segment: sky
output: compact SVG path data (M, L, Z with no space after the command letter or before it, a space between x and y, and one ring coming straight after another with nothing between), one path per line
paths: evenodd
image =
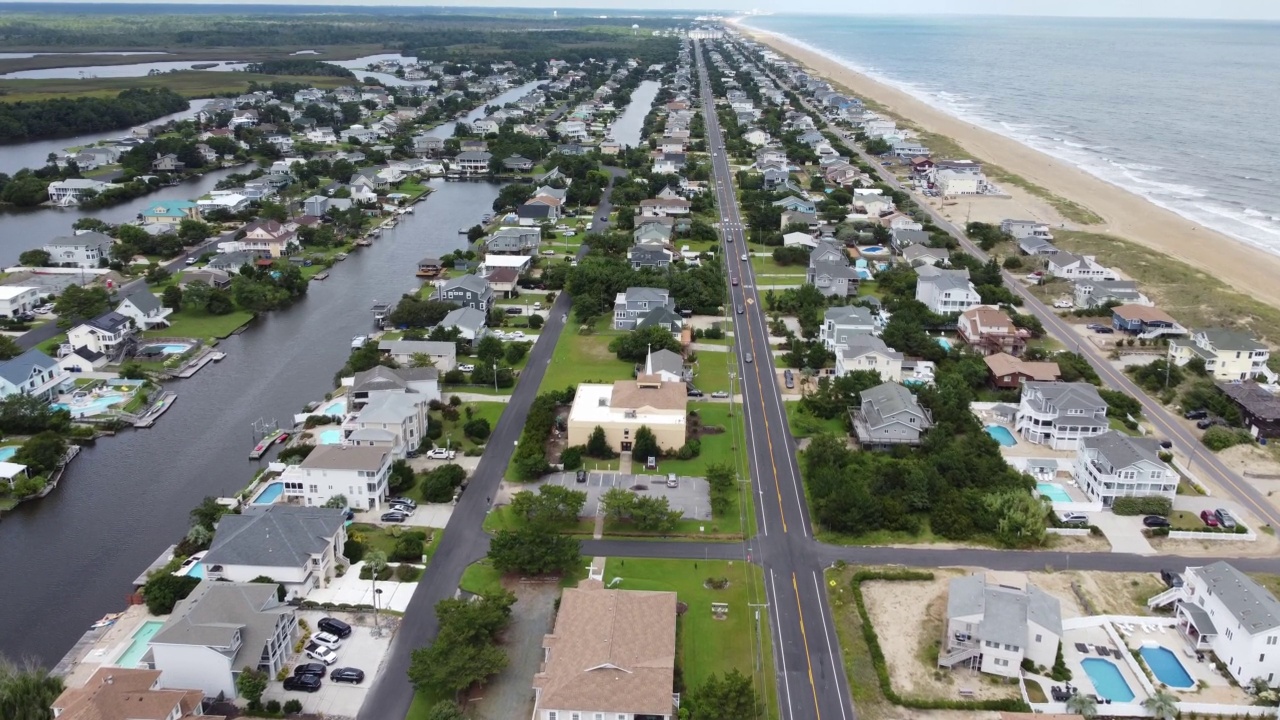
M344 6L439 6L465 8L499 7L544 8L598 8L605 12L618 12L633 9L689 11L721 10L741 12L751 10L797 13L859 14L967 14L1100 17L1199 18L1280 20L1280 0L895 0L887 3L881 0L774 0L450 0L446 2L414 0L265 0L264 4ZM243 4L254 0L194 0L200 4ZM147 4L172 4L177 0L130 0Z

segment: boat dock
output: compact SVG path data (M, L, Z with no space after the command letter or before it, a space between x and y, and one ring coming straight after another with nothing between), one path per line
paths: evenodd
M177 397L177 394L166 390L155 403L147 410L145 414L134 420L133 427L138 428L148 428L152 427L162 414L168 411Z
M192 377L198 371L211 362L219 362L227 356L224 352L208 349L203 354L196 358L170 377L185 379Z
M270 448L274 444L287 437L287 433L279 428L270 432L258 442L250 452L249 458L255 460L260 459Z
M322 271L314 276L312 280L318 281L322 281L328 279L329 275L329 271Z

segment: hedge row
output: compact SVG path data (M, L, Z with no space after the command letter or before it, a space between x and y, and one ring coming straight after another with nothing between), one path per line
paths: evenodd
M1153 515L1168 516L1172 511L1172 499L1158 496L1137 496L1135 497L1119 497L1114 500L1112 510L1114 514L1127 516L1138 515Z
M851 587L856 607L861 619L863 635L878 677L881 691L885 698L896 705L916 709L1020 712L1030 712L1030 707L1020 699L972 701L940 700L904 697L897 694L893 689L887 664L869 615L861 590L861 584L871 580L894 581L931 581L935 576L929 572L903 570L905 571L857 571L852 578Z

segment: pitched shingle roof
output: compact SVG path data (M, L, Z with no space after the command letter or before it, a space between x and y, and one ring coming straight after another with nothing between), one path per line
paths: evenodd
M208 565L244 565L297 568L305 564L312 555L322 554L345 523L345 513L340 509L275 504L259 507L250 505L240 514L225 514L219 522L211 547L202 562Z

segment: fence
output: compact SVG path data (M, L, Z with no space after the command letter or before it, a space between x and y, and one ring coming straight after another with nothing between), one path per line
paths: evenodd
M1257 540L1257 534L1251 529L1246 533L1217 532L1179 531L1170 531L1167 537L1170 539L1181 540L1240 541L1252 542Z
M1047 528L1046 533L1065 536L1087 536L1091 534L1091 530L1087 528Z

